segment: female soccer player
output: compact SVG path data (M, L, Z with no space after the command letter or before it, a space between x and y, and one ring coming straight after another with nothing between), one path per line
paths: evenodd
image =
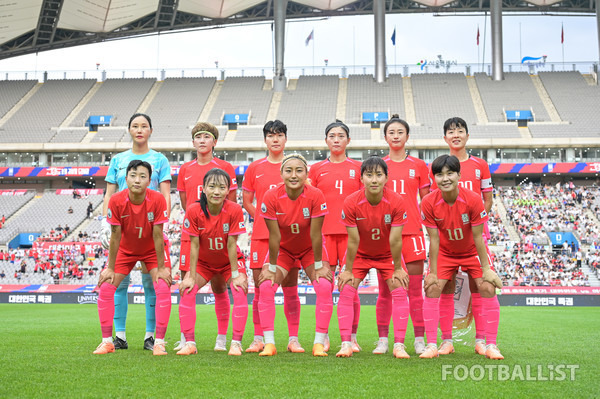
M392 296L392 315L394 322L395 341L393 353L396 358L409 358L404 345L404 340L409 314L407 294L409 279L402 266L402 230L407 221L407 216L402 198L387 188L388 174L387 164L380 158L373 156L362 163L361 170L361 178L364 188L346 198L343 208L342 219L348 231L348 247L346 255L346 267L339 277L340 298L338 304L338 319L342 342L341 350L337 353L336 357L350 357L353 353L350 334L354 311L353 302L358 287L371 268L377 269L383 276Z
M348 158L346 154L346 147L350 142L349 127L339 120L328 125L325 130L325 141L330 151L330 158L312 165L309 171L309 179L312 185L323 191L330 212L324 217L323 231L329 264L334 277L337 264L342 268L344 263L348 237L345 227L341 222L341 214L343 202L346 197L361 188L360 175L360 162ZM357 293L354 299L354 318L352 326L352 346L354 352L360 352L361 349L357 342L356 337L360 314L360 301ZM325 343L325 351L329 350L329 336Z
M454 117L446 120L443 127L444 131L444 140L448 145L451 155L456 156L460 162L461 169L459 186L471 190L479 195L483 202L485 210L489 214L493 204L493 190L490 170L488 164L482 159L469 155L466 148L469 136L467 123L462 118ZM455 275L444 288L440 298L440 328L442 332L442 342L439 352L440 356L454 352L452 336L453 321L455 312L454 307ZM476 336L475 351L481 355L485 355L485 321L482 317L481 308L481 298L474 281L470 276L469 281L472 300L472 308L475 321ZM485 239L489 239L489 231L485 222L483 226ZM435 181L432 188L436 188Z
M324 345L332 312L332 275L327 262L323 260L323 251L322 226L324 217L327 213L327 207L323 193L318 189L306 184L308 169L306 161L300 154L290 154L283 159L281 165L281 177L284 183L266 192L261 205L261 215L265 220L269 233L269 267L261 272L259 280L261 296L258 304L261 324L266 344L259 356L272 356L277 353L274 340L275 294L278 287L291 270L298 267L298 261L310 279L316 292L316 331L313 349L313 356L327 356Z
M239 270L245 270L245 261L238 262L237 243L237 236L246 232L241 205L226 198L230 192L231 178L223 169L213 168L204 175L200 200L189 205L184 219L183 230L190 237L189 270L179 287L181 295L180 312L181 327L186 342L182 349L176 353L180 355L197 354L194 332L196 320L196 295L199 289L205 285L217 274L224 281L229 281L234 300L233 317L233 335L229 355L241 356L242 352L241 343L248 314L247 291L247 276Z
M235 203L237 186L235 171L232 164L214 157L213 152L219 137L218 129L212 124L205 122L199 122L194 127L191 132L193 145L196 150L197 158L182 165L179 172L177 183L177 189L179 193L182 209L186 210L188 206L199 200L203 187L203 180L207 172L214 168L218 168L227 172L231 182L227 198ZM226 337L229 324L230 310L230 304L226 281L221 274L216 273L211 280L211 286L215 299L215 310L217 318L218 333L214 349L216 351L226 351ZM183 230L181 236L180 261L180 268L182 281L189 270L190 262L190 236ZM182 331L180 341L174 350L181 350L185 344L185 337ZM245 267L239 270L245 274ZM243 255L240 250L239 254L243 261Z
M421 354L425 350L424 337L424 326L422 310L423 304L423 275L424 261L426 257L425 243L418 202L418 197L422 198L429 193L430 183L427 165L421 160L408 154L405 147L409 137L410 128L407 122L399 118L398 114L394 114L384 127L384 137L389 146L389 155L383 158L388 167L389 178L386 187L400 195L404 202L408 217L408 221L402 232L402 255L408 271L409 277L408 297L415 338L414 347L417 354ZM378 273L379 285L380 289L376 305L376 314L379 336L379 340L373 354L382 354L388 352L388 339L390 318L392 314L392 298L381 273Z
M282 182L280 171L281 162L284 157L283 153L287 139L287 126L279 120L266 122L263 128L264 139L268 152L267 157L255 161L250 164L245 174L242 186L243 190L243 206L254 220L251 238L251 252L250 267L253 271L253 277L255 285L255 292L252 305L253 309L254 339L246 352L260 352L264 349L263 334L258 309L260 297L259 277L262 270L268 265L269 235L265 222L253 203L255 198L258 207L263 201L263 197L266 191L274 187ZM284 296L284 312L288 325L289 340L288 350L295 353L303 353L304 351L298 340L298 335L300 315L300 302L298 294L298 268L293 268L281 283Z
M495 343L498 331L500 307L495 292L495 287L501 288L502 284L499 278L491 268L491 264L483 237L483 225L488 218L479 194L459 186L461 163L456 156L442 155L432 162L431 169L438 188L424 198L421 204L422 216L430 238L429 266L430 270L425 282L426 296L423 307L428 344L424 353L420 357L427 358L438 357L437 340L437 328L440 315L439 298L446 283L452 279L459 267L473 279L481 296L481 317L486 323L484 332L487 343L485 350L486 357L499 360L503 358Z
M112 196L109 201L107 209L107 219L111 226L108 265L100 274L98 285L100 290L98 298L98 309L103 339L93 354L105 354L116 351L112 341L113 319L115 311L115 292L124 279L131 272L137 261L143 262L148 270L152 279L157 298L156 317L157 321L156 332L156 340L153 346L153 355L166 355L164 339L171 311L171 297L170 293L171 269L165 265L165 258L169 253L165 251L162 225L168 221L168 213L166 201L160 193L147 189L151 182L152 169L149 163L139 160L132 160L126 168L126 182L128 188Z
M152 133L152 122L148 115L137 113L131 116L128 125L129 133L132 139L132 149L118 154L111 159L106 178L107 186L104 198L101 240L104 247L108 249L110 233L112 228L106 219L109 200L112 195L127 188L126 179L126 169L131 160L142 160L148 162L153 168L149 188L160 192L165 199L167 206L167 212L170 216L171 203L170 192L171 177L169 162L164 155L149 148L149 140ZM119 286L115 294L115 317L114 321L116 334L114 341L115 349L127 349L128 345L126 337L126 322L128 306L127 292L130 281L128 274ZM151 278L145 266L142 262L142 282L144 290L146 315L146 334L144 340L144 349L149 350L153 349L156 322L155 313L156 296ZM169 255L165 256L166 267L171 268ZM165 248L168 255L168 238L164 236Z

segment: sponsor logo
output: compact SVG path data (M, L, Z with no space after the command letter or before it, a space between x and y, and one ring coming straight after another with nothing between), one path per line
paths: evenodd
M361 219L361 217L357 217L356 220L356 221L368 219L366 217L362 217Z
M192 176L188 176L183 179L186 180L186 181L190 179Z
M326 175L330 172L323 172L325 173L321 173L320 176L321 177Z
M263 176L265 174L261 174L259 175L256 176L257 179Z
M203 300L204 304L215 304L215 297L212 295L207 295L203 297Z
M131 216L129 215L122 215L121 217L122 219Z
M80 304L96 304L98 299L98 294L93 293L95 294L78 295L77 298L77 302Z
M285 213L280 212L276 212L276 215L285 215Z

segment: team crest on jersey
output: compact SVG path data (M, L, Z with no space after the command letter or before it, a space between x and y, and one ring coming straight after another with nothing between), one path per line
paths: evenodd
M487 216L487 212L485 210L481 212L480 215L481 218L485 218Z
M480 180L479 179L481 178L481 173L480 169L475 169L475 173L476 179Z
M184 221L184 227L187 229L191 228L190 227L190 221L186 218Z
M416 174L416 171L413 169L409 169L409 176L410 178L414 178Z
M148 212L147 214L148 220L149 222L153 222L154 220L154 213L152 212Z
M391 214L385 214L384 217L384 222L387 224L391 223Z
M309 218L310 216L309 208L305 208L307 207L303 208L303 214L304 218Z
M469 223L469 218L468 214L463 214L461 215L462 221L465 224Z
M263 202L261 205L261 210L264 214L265 213L267 212L267 208L265 203Z
M228 233L229 231L229 225L230 224L227 223L223 224L223 229L224 233Z
M349 169L349 174L350 178L355 178L355 170L351 169L350 171Z
M107 218L110 218L108 219L112 218L112 212L110 208L108 208L107 213Z

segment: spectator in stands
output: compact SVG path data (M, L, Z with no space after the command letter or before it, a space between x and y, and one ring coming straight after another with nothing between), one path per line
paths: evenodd
M92 217L93 211L93 205L91 201L90 201L87 208L86 212L87 212L86 218L90 219Z
M69 206L68 210L67 211L69 214L73 214L73 210L72 206Z

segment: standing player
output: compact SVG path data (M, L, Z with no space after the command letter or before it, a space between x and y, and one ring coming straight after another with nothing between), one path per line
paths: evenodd
M501 288L502 284L496 273L492 270L487 248L483 238L483 224L489 219L482 203L480 195L459 185L461 164L456 156L442 155L432 162L431 169L438 188L424 198L421 205L423 222L427 229L430 239L429 267L430 271L425 282L426 298L424 304L425 325L428 341L425 352L419 357L427 358L438 357L437 340L437 327L440 315L439 302L440 295L447 282L451 280L460 267L473 279L481 296L481 317L486 323L484 332L486 339L485 356L491 359L502 360L502 356L496 345L499 321L500 308L495 292L495 287Z
M384 137L389 146L389 155L384 158L388 168L389 177L386 187L400 195L404 202L408 217L408 221L402 232L402 254L409 276L408 297L415 338L414 347L417 354L421 354L425 350L424 337L424 326L422 310L423 304L423 275L424 261L426 257L425 243L418 202L418 198L422 198L429 193L430 183L427 166L424 161L407 154L405 146L409 138L410 127L406 121L400 119L398 115L394 114L384 127ZM382 273L378 273L379 285L379 293L376 305L376 313L379 336L379 340L373 354L382 354L388 352L388 341L390 317L392 316L392 297L383 278Z
M489 214L493 203L493 190L490 171L487 163L481 159L468 154L466 147L469 138L467 122L458 117L453 117L444 122L444 139L450 150L450 155L456 156L460 162L461 169L459 185L476 193L482 198L485 211ZM455 312L454 308L455 276L443 289L440 300L440 326L443 341L440 347L439 354L443 355L453 353L454 351L452 336L453 321ZM485 339L484 332L486 319L482 319L481 298L474 281L470 276L469 281L472 300L472 308L475 321L476 336L475 351L481 355L485 355ZM489 237L489 231L485 222L483 227L486 241ZM433 188L437 188L434 181Z
M186 210L192 204L199 200L203 189L203 181L207 172L214 168L222 169L228 174L231 182L227 196L230 201L236 202L236 195L237 185L235 172L233 167L230 163L214 157L213 152L219 137L218 129L212 124L205 122L199 122L194 127L191 132L193 145L196 150L197 158L182 165L179 172L177 184L177 189L179 193L182 209ZM230 303L226 281L221 274L216 273L211 280L211 286L215 299L215 310L217 319L218 333L214 349L216 351L226 351L226 338L230 315ZM181 235L180 266L182 281L190 268L190 235L184 230ZM182 331L180 341L174 350L181 350L185 345L185 337Z
M383 276L392 296L392 314L394 321L395 340L393 353L396 358L409 358L404 345L404 341L409 314L409 308L406 289L409 283L409 278L402 266L402 231L407 219L402 198L385 186L388 180L387 165L381 158L373 156L365 161L361 167L361 179L365 188L350 195L344 202L342 218L348 232L348 247L346 257L346 268L339 278L340 298L338 304L338 319L342 342L341 350L337 353L336 357L350 357L353 353L350 334L354 311L353 302L358 287L371 268L375 268Z
M329 211L324 220L323 229L329 264L334 277L337 264L343 268L346 253L348 237L345 227L341 222L341 214L344 198L361 188L360 176L360 162L348 158L346 154L346 148L350 141L349 129L343 122L339 121L329 124L325 130L325 141L330 151L330 158L312 165L309 171L309 178L313 186L319 188L325 196ZM356 337L360 314L360 301L357 292L354 299L354 315L351 341L354 352L360 352L361 349L357 342ZM325 343L325 351L329 350L329 336Z
M132 138L132 149L118 154L111 159L106 178L107 186L103 203L103 214L101 240L104 247L108 249L111 227L106 218L109 200L114 193L126 189L126 169L131 160L142 160L148 162L153 168L149 188L158 191L165 197L168 215L171 208L170 187L171 181L170 166L166 157L162 154L150 149L149 144L149 139L152 133L152 122L148 115L137 113L130 118L128 126L129 133ZM131 277L127 274L115 293L115 317L114 322L116 336L114 340L115 349L127 349L128 345L126 337L126 322L128 306L128 299L127 292ZM142 282L144 290L146 317L146 332L144 340L144 349L152 351L154 343L154 334L156 323L155 312L156 296L151 278L145 266L142 262ZM169 255L165 256L166 267L171 268ZM164 235L166 253L169 254L167 237Z
M153 355L166 355L164 339L171 311L171 297L170 293L171 269L165 266L165 256L169 256L164 247L163 226L168 220L167 203L160 193L147 189L151 182L152 169L149 163L139 160L132 160L126 168L126 180L128 188L111 197L108 204L107 215L108 221L111 225L108 265L100 274L99 283L98 310L102 333L102 341L93 354L107 354L115 351L115 346L112 341L113 319L115 311L115 292L125 277L131 272L137 261L142 261L151 275L156 294L158 305L156 309L156 340L153 346Z
M241 356L242 352L241 343L248 314L247 291L247 278L245 273L240 273L240 269L245 271L245 261L238 261L237 246L237 236L246 232L241 205L226 198L230 192L231 178L223 169L213 168L204 175L200 201L191 203L188 207L184 220L183 229L190 238L189 271L179 286L181 295L180 316L181 326L186 342L177 355L197 354L194 332L196 321L196 295L199 289L205 285L217 275L224 281L230 281L232 295L234 299L233 320L233 335L229 355Z
M333 306L332 299L332 276L327 261L322 261L323 249L322 227L324 216L328 213L324 195L320 190L307 184L308 167L305 159L300 154L290 154L283 159L281 165L281 176L284 183L266 192L261 205L261 215L265 220L269 233L269 266L261 272L259 280L261 295L259 303L259 313L266 344L259 356L272 356L277 353L274 340L275 292L288 273L297 267L299 261L313 285L316 295L316 330L312 356L322 357L327 355L323 348L328 331Z
M258 205L262 204L264 193L282 182L280 168L287 139L287 126L279 120L266 122L263 128L264 140L267 146L268 156L251 163L246 171L242 185L243 191L243 207L254 220L251 238L251 252L250 267L253 272L253 278L255 286L255 292L252 306L253 310L254 340L245 352L260 352L264 349L263 334L258 309L260 297L259 277L264 267L268 265L269 235L265 222L253 203L254 199ZM298 276L298 268L293 268L281 283L284 296L284 311L288 324L289 340L288 349L292 352L303 353L304 351L299 342L298 337L300 314L300 303L297 286Z

